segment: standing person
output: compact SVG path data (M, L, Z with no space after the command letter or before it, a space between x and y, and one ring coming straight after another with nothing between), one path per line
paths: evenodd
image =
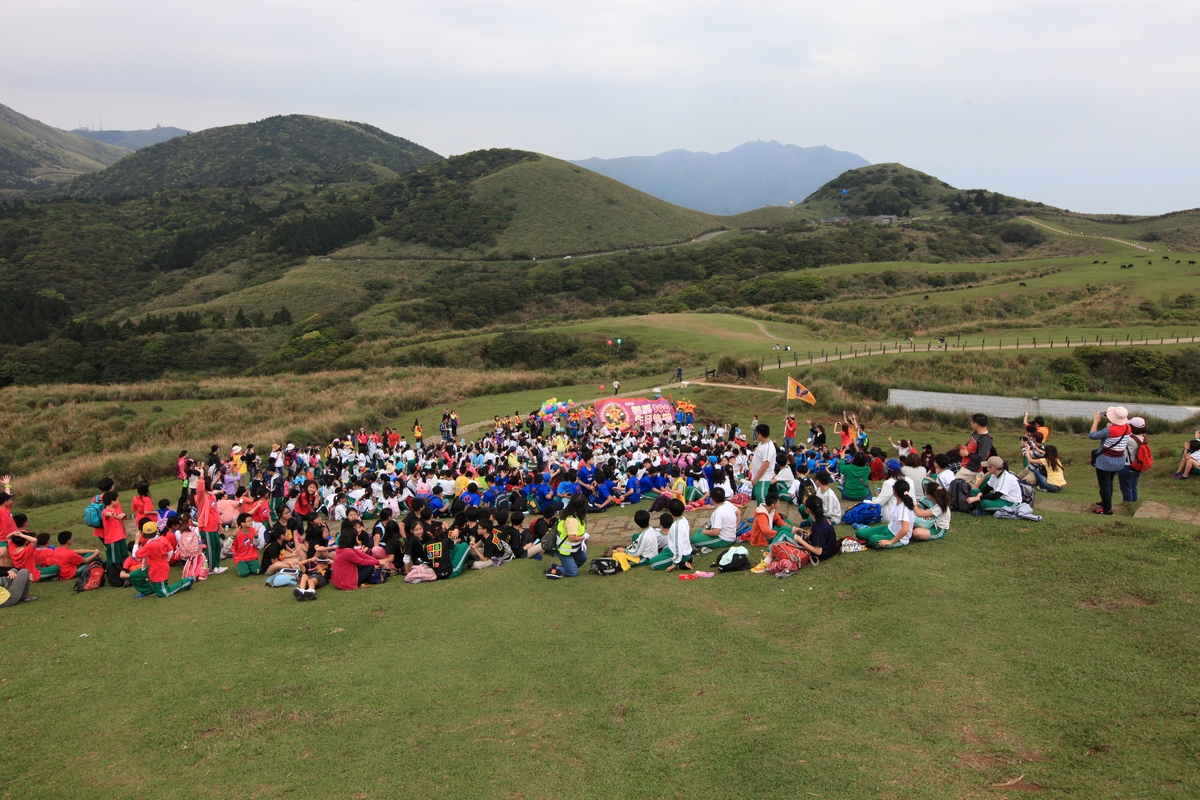
M614 378L613 383L613 397L619 395L620 389L620 381Z
M423 441L423 432L419 418L416 418L411 429L414 437L415 447L419 450Z
M1125 466L1126 450L1132 436L1127 409L1120 406L1111 406L1103 412L1096 411L1088 438L1101 442L1094 454L1093 465L1096 471L1100 501L1093 510L1093 514L1112 515L1112 500L1113 480ZM1106 417L1108 422L1106 426L1100 427L1101 420Z
M788 414L785 420L784 427L783 446L785 451L790 451L794 445L797 427L797 422L794 414Z
M770 428L766 423L756 424L755 433L757 442L750 468L751 481L753 488L753 499L760 503L764 501L771 487L771 479L774 475L774 470L777 458L776 448L770 437Z
M457 439L458 428L459 424L459 418L455 410L451 410L450 415L450 427L452 439Z
M677 382L682 382L683 376L683 371L682 367L677 367L676 374L676 378Z
M221 553L220 518L215 496L208 491L207 475L197 476L195 503L197 511L197 524L206 549L209 574L220 574L228 569L220 566Z
M18 528L12 521L12 503L13 499L11 479L8 475L4 475L0 480L4 487L4 491L0 493L0 540Z
M127 516L120 508L118 492L109 489L100 497L104 507L102 514L103 529L102 539L106 552L106 563L122 564L128 556L128 550L126 540L125 520Z
M587 498L581 494L574 494L563 511L555 528L556 551L561 563L552 567L545 573L547 578L573 578L578 576L579 568L588 560L585 548L586 530Z
M132 501L131 506L135 523L144 518L154 519L157 515L157 513L154 502L150 494L150 486L148 482L142 481L135 484L135 496Z
M972 434L967 444L959 447L959 454L962 459L962 464L955 477L970 482L975 482L979 474L984 468L982 463L995 454L992 438L988 429L989 420L986 415L977 413L971 416Z
M1126 465L1117 473L1123 502L1138 502L1138 486L1142 472L1138 467L1143 466L1139 459L1139 452L1143 446L1148 447L1146 432L1146 423L1143 417L1134 417L1129 420L1131 435L1126 452ZM1150 452L1148 448L1146 454Z

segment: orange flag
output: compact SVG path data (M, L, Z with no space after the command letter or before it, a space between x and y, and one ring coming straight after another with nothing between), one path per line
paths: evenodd
M805 387L789 375L787 397L790 400L794 399L806 402L815 406L816 400L813 394Z

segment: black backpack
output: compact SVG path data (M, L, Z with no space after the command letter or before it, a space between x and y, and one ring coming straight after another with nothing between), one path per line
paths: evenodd
M600 575L612 575L621 571L619 563L614 559L601 557L593 560L590 568L590 572Z
M130 585L127 579L121 578L121 565L113 563L108 563L105 568L107 585L116 588L124 588Z
M728 563L722 565L719 561L715 566L718 571L724 573L749 570L751 565L748 557L741 553L733 553Z
M950 483L949 490L952 510L961 513L970 513L972 507L968 500L971 496L971 485L965 480L956 478Z
M78 571L74 591L81 592L100 588L104 586L107 582L105 565L101 562L92 562L82 566Z

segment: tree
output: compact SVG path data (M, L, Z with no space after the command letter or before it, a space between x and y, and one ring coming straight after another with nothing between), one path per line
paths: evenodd
M234 319L233 324L234 328L241 329L250 327L250 322L246 316L243 308L239 307Z

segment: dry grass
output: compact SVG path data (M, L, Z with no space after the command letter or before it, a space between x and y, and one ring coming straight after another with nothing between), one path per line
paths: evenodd
M254 443L265 453L273 443L319 443L360 424L370 429L395 423L401 415L464 398L552 386L556 380L550 373L526 371L479 372L449 369L408 368L273 376L269 378L215 378L193 381L164 380L139 384L103 386L9 387L0 392L0 470L14 474L24 508L74 499L106 475L125 487L140 479L153 480L171 477L179 450L188 449L195 458L207 453L210 444Z

